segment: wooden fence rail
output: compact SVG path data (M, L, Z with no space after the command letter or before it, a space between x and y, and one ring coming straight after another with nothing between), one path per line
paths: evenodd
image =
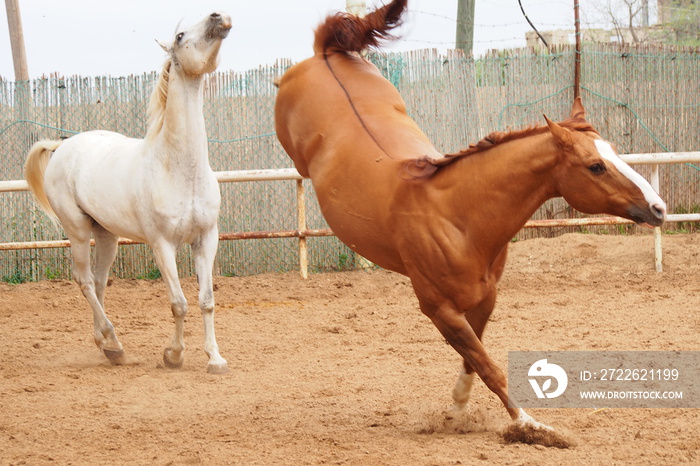
M330 229L307 229L306 224L305 199L305 189L302 182L303 178L293 167L284 169L273 169L226 171L214 172L219 183L288 180L296 180L297 204L297 214L298 222L296 230L241 232L220 233L220 240L233 240L295 237L299 239L300 274L304 278L308 278L308 259L306 237L335 236ZM651 184L655 190L659 192L659 164L690 163L700 163L700 152L679 152L671 153L621 154L620 157L629 164L652 164ZM634 223L629 220L618 217L591 217L587 218L534 220L527 221L523 228L621 224ZM0 243L0 250L40 249L45 248L63 248L71 246L67 239L57 241L44 241ZM657 226L654 233L655 267L657 272L662 272L662 258L661 229ZM28 186L25 180L13 180L9 181L0 181L0 192L28 191ZM671 214L667 216L667 222L700 221L700 213L694 214ZM120 238L119 244L140 244L130 239Z

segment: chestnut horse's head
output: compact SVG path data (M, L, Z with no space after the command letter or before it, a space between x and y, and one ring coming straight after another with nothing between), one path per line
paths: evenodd
M632 220L637 223L658 226L664 222L666 214L666 204L647 181L620 158L611 143L604 140L593 130L576 131L553 122L545 118L561 155L555 175L558 191L571 206L580 211L588 214L607 213ZM579 97L574 103L570 121L585 121L585 113Z

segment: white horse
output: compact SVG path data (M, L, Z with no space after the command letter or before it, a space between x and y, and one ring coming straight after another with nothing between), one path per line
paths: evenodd
M184 319L187 312L187 302L180 285L176 265L176 252L183 243L191 244L199 286L199 304L203 314L205 337L204 350L209 357L207 372L224 373L228 371L227 361L220 356L215 337L212 273L218 242L217 220L220 203L219 185L209 164L203 107L203 75L216 70L221 43L231 29L230 15L215 12L191 28L177 32L172 44L158 43L169 54L148 106L149 127L145 139L136 139L106 131L91 131L79 134L64 141L40 141L31 148L25 166L25 177L40 206L55 220L59 220L71 242L74 277L93 310L95 343L113 364L125 363L124 351L104 310L104 296L109 270L116 256L118 240L120 236L150 244L168 291L175 323L175 332L164 352L165 366L177 368L182 366L184 359ZM90 267L90 233L95 239L94 262Z

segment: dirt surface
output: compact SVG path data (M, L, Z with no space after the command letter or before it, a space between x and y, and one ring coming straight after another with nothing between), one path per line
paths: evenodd
M107 291L106 306L130 361L126 366L111 366L92 341L92 315L76 284L66 281L48 281L18 285L0 284L0 464L337 464L436 465L459 464L651 464L700 463L700 411L691 409L542 409L529 411L536 419L575 436L579 446L568 449L505 443L500 433L509 425L507 413L495 396L477 380L469 407L462 413L450 413L451 393L461 361L419 309L407 278L382 270L313 275L305 282L295 273L237 278L216 277L217 339L232 371L223 376L208 375L202 345L203 333L193 278L184 282L191 309L186 324L187 357L182 370L163 369L160 357L173 329L165 288L160 281L114 280ZM574 235L514 243L501 286L498 304L484 338L485 347L505 371L508 350L700 350L700 235L664 236L664 273L653 272L653 239L649 236L626 237Z

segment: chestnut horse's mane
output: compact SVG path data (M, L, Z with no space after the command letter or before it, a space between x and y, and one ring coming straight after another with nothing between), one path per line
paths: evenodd
M468 148L455 153L447 154L441 159L436 159L425 157L410 160L406 162L404 168L409 177L413 179L428 178L441 168L450 164L467 156L486 151L498 145L508 142L543 133L549 131L549 127L545 125L535 125L519 130L501 132L497 131L493 132L475 144L471 144ZM570 118L558 124L573 131L591 132L598 133L590 123L580 118Z

